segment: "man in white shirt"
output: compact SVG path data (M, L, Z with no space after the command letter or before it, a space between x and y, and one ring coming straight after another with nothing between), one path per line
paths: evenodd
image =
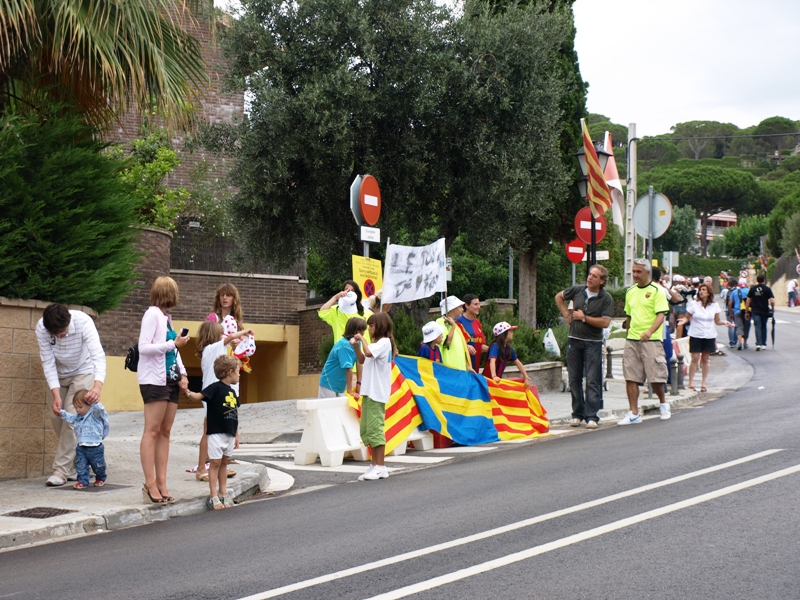
M76 392L83 389L88 391L84 399L91 404L99 401L106 371L106 359L95 324L91 317L80 311L72 311L62 304L51 304L44 311L42 319L37 323L35 331L40 351L40 355L52 405L51 423L59 441L53 464L53 474L47 481L47 486L63 486L74 471L76 440L72 426L61 418L61 409L76 414L72 401Z
M796 279L789 279L787 283L787 288L788 306L792 307L797 305L797 296L796 294L798 285Z

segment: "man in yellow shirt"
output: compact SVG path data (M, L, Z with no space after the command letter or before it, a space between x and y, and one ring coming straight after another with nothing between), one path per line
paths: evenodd
M639 258L633 260L632 273L634 284L626 292L625 307L627 330L628 330L623 357L623 370L630 411L617 425L639 424L643 421L638 409L639 387L648 381L659 399L661 420L670 419L670 407L665 398L665 385L668 375L665 355L662 343L664 319L669 312L669 305L666 295L651 280L651 266L648 260Z

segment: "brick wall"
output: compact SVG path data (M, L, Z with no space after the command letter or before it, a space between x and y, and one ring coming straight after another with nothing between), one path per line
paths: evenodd
M223 283L231 283L236 286L240 294L245 323L254 324L266 324L299 325L298 308L305 305L306 288L307 282L298 277L270 275L239 275L232 273L221 273L175 269L171 271L171 275L178 284L180 292L180 303L172 312L173 318L183 320L204 320L211 310L216 288Z
M150 305L149 298L151 286L157 277L169 275L171 233L155 228L141 228L136 249L144 254L137 268L138 276L135 282L136 286L117 309L105 313L98 318L97 327L106 354L112 356L125 356L129 347L138 340L142 316Z
M300 330L299 371L300 375L320 373L324 365L317 359L317 351L320 343L324 337L332 335L332 328L317 316L318 306L298 309Z
M221 93L222 79L227 68L226 62L221 54L221 50L214 39L208 21L183 19L182 25L185 30L199 41L203 57L207 65L210 79L210 87L196 103L198 107L197 119L213 124L230 123L244 114L244 98L242 93ZM183 164L168 177L168 187L190 187L190 174L193 168L206 159L215 167L215 177L224 177L230 167L226 159L199 150L193 153L185 151L185 135L176 132L171 140ZM104 136L106 140L126 143L139 137L143 118L139 111L132 110L120 117ZM218 29L224 27L224 23L217 23Z
M49 473L57 443L49 421L50 410L46 384L35 336L35 327L48 303L35 300L19 300L0 297L0 363L3 367L0 383L0 479L27 477L38 477ZM70 306L73 310L82 310L93 316L97 314L86 307Z

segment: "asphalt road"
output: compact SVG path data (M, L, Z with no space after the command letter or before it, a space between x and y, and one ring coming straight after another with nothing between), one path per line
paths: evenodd
M293 585L286 598L556 598L800 598L799 518L800 470L796 377L800 317L782 316L776 350L736 353L753 365L755 377L739 391L696 407L674 411L672 420L647 419L641 426L602 427L598 430L461 458L453 464L410 472L383 481L358 483L353 475L338 485L244 504L234 509L0 554L0 598L240 598ZM316 585L310 579L332 575Z

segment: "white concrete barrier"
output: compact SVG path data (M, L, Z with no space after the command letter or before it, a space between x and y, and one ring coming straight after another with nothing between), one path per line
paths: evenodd
M397 456L404 455L406 452L408 442L414 442L414 450L432 450L434 446L434 442L432 434L428 431L420 431L419 428L415 428L409 435L406 440L399 445L391 452L387 453L388 456Z
M297 401L298 410L306 412L306 421L300 443L294 452L294 462L298 465L312 465L318 456L323 466L340 466L345 456L349 454L357 461L369 461L367 448L361 443L359 423L356 412L349 406L347 396L331 398L302 399Z

